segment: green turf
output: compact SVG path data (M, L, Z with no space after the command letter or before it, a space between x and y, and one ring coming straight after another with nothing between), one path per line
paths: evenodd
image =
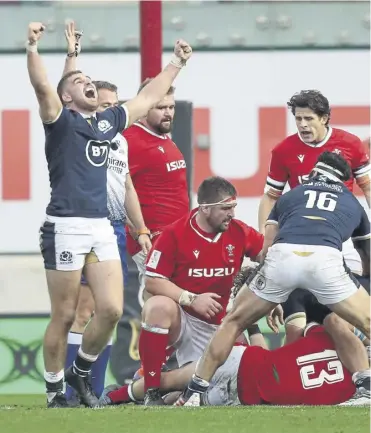
M370 408L352 407L262 407L196 408L145 408L141 406L130 406L110 407L98 410L80 409L45 410L44 396L14 395L0 395L0 433L7 433L121 433L235 433L302 433L365 433L370 431Z

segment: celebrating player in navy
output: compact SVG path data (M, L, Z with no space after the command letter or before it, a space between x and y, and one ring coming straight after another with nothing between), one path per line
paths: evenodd
M115 136L141 117L145 116L149 109L164 97L172 83L192 53L190 46L181 40L176 43L172 60L157 77L134 98L121 106L110 108L100 113L96 112L98 106L97 91L91 79L80 71L73 71L62 78L56 91L49 82L37 45L45 28L40 22L33 22L28 26L27 63L29 77L38 100L40 116L44 126L46 139L45 148L51 188L51 199L46 211L46 217L41 229L40 241L44 262L51 304L51 319L45 334L44 345L45 380L49 407L66 407L67 403L63 391L64 367L67 335L74 318L79 291L81 274L87 254L94 253L97 261L87 266L85 274L95 300L95 314L84 332L83 341L73 365L66 373L66 380L76 391L82 403L90 407L98 406L98 400L92 391L88 377L92 365L110 338L117 322L122 315L123 295L122 271L116 237L108 219L107 198L107 168L108 150Z

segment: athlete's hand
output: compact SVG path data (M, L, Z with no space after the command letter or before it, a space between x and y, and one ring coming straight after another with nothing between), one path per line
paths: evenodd
M76 30L74 21L71 21L67 23L65 31L65 38L66 36L68 54L75 53L75 51L78 55L81 51L81 43L80 39L81 39L83 33L82 31L78 31Z
M146 255L148 254L152 247L152 244L150 238L147 234L140 234L137 240L141 248L143 253Z
M45 26L40 22L31 22L28 27L28 40L30 45L35 45L40 39L45 29Z
M216 300L222 297L214 293L204 293L199 295L198 295L192 303L191 308L198 314L204 317L209 320L222 311L222 305Z
M188 61L192 54L192 49L190 45L185 41L181 39L177 41L174 48L174 52L175 56L182 60L183 63L184 61L184 64Z
M277 305L266 317L266 321L269 327L273 332L278 333L279 333L279 324L284 325L283 313L283 309L281 305Z

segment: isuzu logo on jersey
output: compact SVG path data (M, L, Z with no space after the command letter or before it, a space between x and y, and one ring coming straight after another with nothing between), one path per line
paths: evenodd
M188 276L193 277L199 278L203 277L207 278L216 277L223 277L232 275L235 271L235 269L233 268L190 268L188 272Z
M184 169L186 168L186 164L185 160L180 160L176 161L173 161L169 163L166 164L166 167L168 172L173 171L180 169Z

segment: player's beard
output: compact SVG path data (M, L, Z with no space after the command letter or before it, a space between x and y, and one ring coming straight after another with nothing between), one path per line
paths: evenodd
M157 131L161 134L166 134L170 133L172 129L173 122L170 118L166 124L164 121L162 121L157 125L156 126Z

